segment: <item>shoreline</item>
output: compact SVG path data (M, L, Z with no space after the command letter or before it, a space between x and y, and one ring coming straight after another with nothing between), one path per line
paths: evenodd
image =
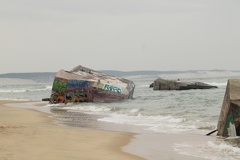
M6 101L0 101L0 159L22 160L29 159L38 160L43 159L48 160L56 159L60 160L73 159L99 159L110 160L114 159L119 160L125 159L134 160L144 160L141 157L122 151L121 147L126 146L134 135L133 133L108 131L90 128L85 128L66 126L54 124L54 118L47 114L33 109L12 107L6 106L7 103L23 104L26 102Z
M145 130L140 127L127 125L123 125L110 123L100 122L96 121L97 117L91 116L91 118L84 122L84 114L70 115L79 119L76 123L82 123L78 126L69 125L62 123L60 123L50 110L44 109L40 106L44 106L45 102L37 101L39 102L22 102L18 103L13 101L9 101L8 106L10 108L24 108L28 110L34 110L39 113L43 112L48 119L52 119L47 123L53 123L50 125L55 125L59 127L68 128L69 131L75 132L76 130L80 132L87 131L81 136L87 136L97 132L102 132L104 138L110 140L109 145L112 146L117 144L115 147L115 152L119 152L117 153L128 157L126 158L130 160L132 159L165 160L170 160L174 159L183 160L201 160L212 159L204 154L205 150L202 150L202 146L207 145L208 141L214 141L216 137L212 136L193 135L183 134L177 134L157 133L149 132ZM116 139L112 139L105 136L105 134L112 134L120 136L120 141L125 143L119 144ZM99 151L104 153L107 152L111 152L112 147L106 147L104 151ZM94 144L90 144L93 149L96 144L92 143ZM86 122L88 122L82 126L81 125ZM107 157L103 158L107 160ZM109 158L113 160L113 157ZM113 156L112 153L110 156ZM58 123L54 123L54 121Z

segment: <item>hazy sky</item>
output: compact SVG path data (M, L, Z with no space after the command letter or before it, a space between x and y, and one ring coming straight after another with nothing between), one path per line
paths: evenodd
M0 0L0 73L17 72L31 72L35 71L40 72L57 71L61 69L69 70L78 65L82 65L96 70L107 69L126 71L139 70L204 70L215 69L240 70L240 0L37 0Z

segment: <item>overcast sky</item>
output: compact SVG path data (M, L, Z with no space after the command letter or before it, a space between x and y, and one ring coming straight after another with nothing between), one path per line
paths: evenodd
M173 70L209 70L213 69L240 70L240 0L0 0L0 73L19 72L40 72L57 71L61 69L69 70L78 65L82 65L97 70L119 70L123 71L144 70L158 70L162 71Z

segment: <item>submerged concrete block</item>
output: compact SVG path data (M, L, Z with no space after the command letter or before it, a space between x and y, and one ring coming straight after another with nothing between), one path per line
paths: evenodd
M49 100L50 103L61 103L84 102L111 102L118 101L126 99L130 99L133 98L133 94L135 86L135 84L130 80L105 74L85 67L79 65L70 71L61 70L55 74L55 78L53 84L51 96Z
M153 84L153 90L181 90L198 89L206 89L217 88L217 86L208 85L208 84L200 82L186 82L178 80L176 81L172 80L168 80L160 78L159 78L155 80Z
M218 132L217 135L220 136L226 137L231 136L240 136L240 91L240 79L229 79L227 85L223 102L219 118L217 129Z

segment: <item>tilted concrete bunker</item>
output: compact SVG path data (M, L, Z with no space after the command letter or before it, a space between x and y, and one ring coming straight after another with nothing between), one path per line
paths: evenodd
M111 102L118 101L126 99L130 99L134 97L133 96L135 85L133 82L127 79L113 76L102 73L79 65L70 71L61 70L56 73L53 83L51 97L50 95L49 102L52 103L62 103L83 102Z

